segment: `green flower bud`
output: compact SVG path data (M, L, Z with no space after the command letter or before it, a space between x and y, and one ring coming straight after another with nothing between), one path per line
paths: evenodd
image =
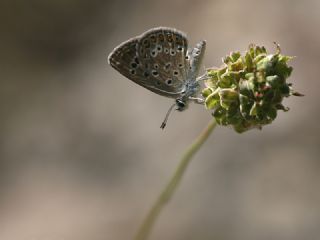
M279 88L281 86L285 84L285 79L283 78L281 78L277 75L273 75L271 76L267 76L266 79L268 85L274 88Z
M237 132L241 133L254 128L261 129L263 125L270 124L277 116L277 110L289 111L290 110L282 105L282 101L284 97L295 96L304 96L292 89L292 84L286 82L292 71L292 67L288 66L288 63L293 57L281 55L279 46L277 44L277 50L276 54L268 54L264 47L250 45L247 51L242 55L238 52L233 52L223 59L224 65L220 68L207 70L207 74L209 79L205 81L206 87L202 92L203 97L205 97L205 105L207 109L213 110L213 116L219 125L231 125Z
M206 97L205 101L205 105L207 108L208 109L212 109L216 107L219 103L220 99L220 97L218 93L218 91L214 91L216 92L213 92Z
M202 92L202 96L206 98L212 93L212 92L211 88L205 88L207 89L203 89Z
M238 104L239 99L238 98L238 92L232 89L220 89L222 90L218 92L218 94L220 98L220 103L221 107L222 107L228 110L232 105L237 104Z

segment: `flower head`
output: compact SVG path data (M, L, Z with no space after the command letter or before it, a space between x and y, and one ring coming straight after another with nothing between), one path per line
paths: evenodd
M289 109L281 104L283 99L292 95L299 96L303 95L292 90L292 84L286 82L287 78L291 75L293 68L288 66L288 62L294 57L286 56L281 54L279 45L277 45L277 52L274 54L268 54L265 47L250 45L247 51L243 56L238 52L233 52L223 59L224 65L216 69L208 69L207 72L209 79L205 81L206 87L201 93L205 98L205 105L207 109L213 110L213 115L219 125L230 125L239 133L255 128L261 129L263 125L270 124L277 116L277 110L289 111Z

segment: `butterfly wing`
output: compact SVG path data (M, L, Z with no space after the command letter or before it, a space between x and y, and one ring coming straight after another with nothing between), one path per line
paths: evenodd
M184 84L190 64L188 59L186 59L188 44L185 34L174 29L161 27L152 29L137 37L129 40L121 44L116 48L113 51L108 58L110 65L132 81L160 95L175 98L181 95L181 94L185 89L185 84Z
M156 88L159 88L167 93L176 93L180 95L185 89L185 82L189 66L189 62L186 58L188 46L188 42L185 34L177 30L163 27L159 27L150 30L146 32L140 37L138 47L138 54L143 64L144 71L148 72L153 80Z
M109 54L108 59L108 63L119 72L126 77L131 80L141 85L145 85L147 84L147 80L143 77L143 71L140 67L140 63L141 64L137 55L137 51L136 51L138 43L138 38L132 38L122 43L118 46Z

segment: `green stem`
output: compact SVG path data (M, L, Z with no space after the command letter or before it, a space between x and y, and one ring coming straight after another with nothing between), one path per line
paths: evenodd
M178 166L171 179L162 192L153 206L149 211L134 239L137 240L146 240L151 232L152 228L162 209L165 205L170 200L174 193L184 174L187 167L195 153L196 153L207 139L217 124L213 118L208 125L192 144L186 151L182 157Z

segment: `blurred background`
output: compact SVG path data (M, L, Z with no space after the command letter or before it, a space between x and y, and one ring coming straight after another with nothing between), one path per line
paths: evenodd
M184 0L138 1L118 0L18 1L2 0L0 4L0 53L0 84L0 240L116 240L131 239L146 213L173 172L183 151L206 125L212 116L199 105L192 105L187 112L172 114L166 129L162 131L159 127L172 100L154 94L126 79L107 64L106 57L118 44L153 27L164 26L174 27L187 33L191 45L202 39L207 39L207 51L204 63L205 67L220 66L222 57L234 50L245 51L250 43L264 45L273 53L273 40L281 44L283 54L298 56L291 63L294 69L290 80L297 90L307 95L302 98L294 97L284 100L290 111L286 113L280 112L275 122L261 131L253 130L240 135L229 128L218 127L192 162L177 193L163 212L150 238L155 240L170 239L181 240L202 239L251 240L255 239L304 240L318 239L320 234L320 177L319 80L320 4L319 0L271 0L267 1L247 0L216 0L198 1Z

